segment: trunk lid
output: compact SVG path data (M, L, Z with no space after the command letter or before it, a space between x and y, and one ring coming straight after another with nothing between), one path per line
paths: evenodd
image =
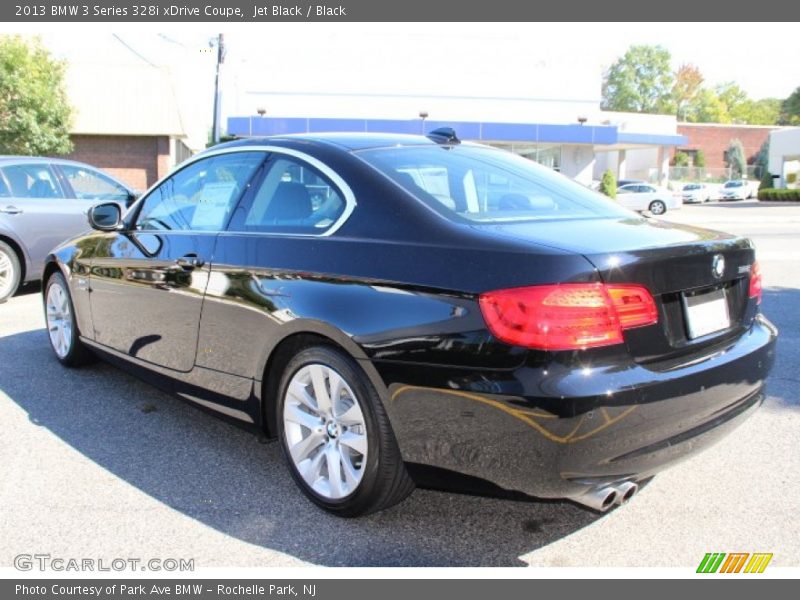
M648 363L671 360L702 351L740 335L749 327L756 312L755 302L750 302L748 297L750 269L754 259L754 249L749 239L730 234L646 218L631 217L620 219L579 219L564 221L513 223L496 223L477 227L491 230L494 235L506 236L581 254L593 264L604 282L644 285L653 296L659 309L659 322L655 325L625 331L625 341L635 360ZM718 318L722 320L727 307L728 325L708 332L700 325Z

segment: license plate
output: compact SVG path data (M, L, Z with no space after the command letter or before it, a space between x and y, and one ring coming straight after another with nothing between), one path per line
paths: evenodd
M706 293L683 296L689 338L693 339L705 336L726 329L730 328L730 318L727 299L726 300L725 290L721 289Z

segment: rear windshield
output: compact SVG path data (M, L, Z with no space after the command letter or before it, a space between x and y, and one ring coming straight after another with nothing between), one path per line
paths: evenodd
M517 155L488 147L466 145L448 146L426 146L393 147L360 151L358 155L421 200L447 216L456 220L463 219L476 222L496 222L553 219L605 217L629 217L630 213L602 194L593 191L549 169Z
M724 188L728 188L739 187L743 186L743 182L741 181L730 181L726 183L725 184Z
M695 190L700 189L700 186L697 184L689 184L683 187L684 190Z

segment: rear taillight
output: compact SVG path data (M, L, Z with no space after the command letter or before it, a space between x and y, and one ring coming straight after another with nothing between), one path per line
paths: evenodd
M760 305L762 298L762 278L759 264L756 260L751 266L749 288L749 298L756 298L756 303Z
M623 329L655 324L658 320L657 308L652 296L645 287L633 285L609 285L594 283L590 284L561 284L508 289L480 294L479 301L482 313L492 334L500 340L509 344L544 350L573 350L623 343Z

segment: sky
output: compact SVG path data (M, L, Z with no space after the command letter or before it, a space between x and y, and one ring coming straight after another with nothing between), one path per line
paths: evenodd
M661 44L671 52L675 69L685 62L697 65L710 85L736 80L753 99L788 96L800 83L800 36L792 23L764 24L716 23L704 24L490 23L466 24L406 23L376 24L372 23L128 24L102 24L14 26L0 25L0 31L41 34L47 46L57 55L75 62L104 62L111 68L119 61L143 62L168 67L179 76L182 96L188 100L187 112L210 114L214 72L214 54L207 42L220 31L225 33L228 50L223 81L225 115L254 113L252 91L314 92L321 90L352 94L400 94L437 96L568 99L599 97L602 72L633 44Z

